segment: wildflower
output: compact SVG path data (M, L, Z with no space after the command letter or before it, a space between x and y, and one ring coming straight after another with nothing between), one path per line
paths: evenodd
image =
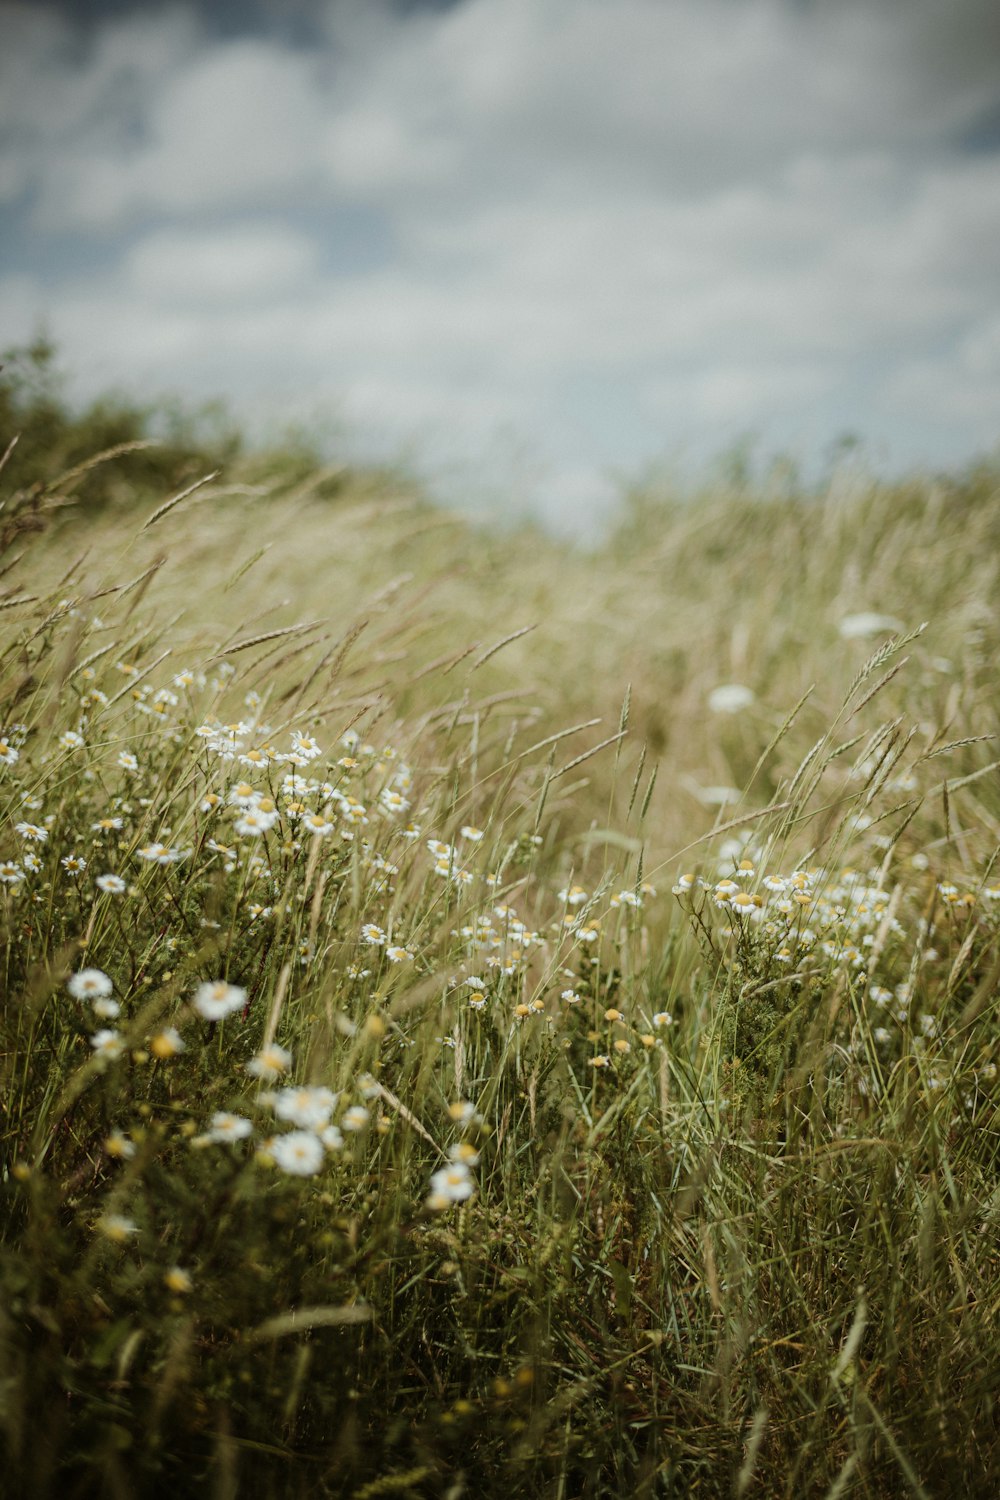
M469 1124L475 1117L475 1107L472 1103L462 1100L457 1100L448 1105L448 1115L452 1121L463 1126Z
M115 1019L120 1013L121 1007L118 1001L109 997L100 997L93 1000L92 1005L93 1012L99 1019L108 1020Z
M399 830L402 836L408 839L418 839L421 835L421 829L419 825L411 822L403 828Z
M610 1058L606 1055L600 1054L590 1058L590 1066L597 1068L607 1068L610 1064Z
M112 894L123 894L127 888L126 882L120 877L110 872L97 877L96 884L101 891Z
M91 825L91 830L98 833L122 830L123 824L123 818L116 816L102 818Z
M462 837L472 842L480 842L484 836L484 830L472 825L465 825L460 830Z
M363 926L361 930L361 937L367 943L374 946L384 945L386 938L385 932L376 924L372 923L368 923Z
M335 831L335 822L321 813L307 813L302 816L300 821L303 830L315 836L325 838Z
M168 1060L185 1050L186 1044L177 1030L171 1026L153 1037L150 1042L150 1050L158 1060Z
M468 1165L458 1160L434 1173L431 1178L431 1196L429 1203L433 1206L446 1207L452 1203L464 1201L472 1197L475 1191L475 1184L471 1176Z
M109 1134L104 1143L105 1152L111 1157L117 1159L131 1159L136 1154L136 1145L119 1128Z
M470 1168L479 1164L480 1154L470 1143L462 1142L452 1145L449 1149L449 1159L453 1162L461 1163Z
M123 750L119 754L117 758L117 765L127 772L133 773L138 771L139 767L139 763L137 757L131 752Z
M709 693L707 703L711 712L735 714L754 704L756 696L753 690L741 684L731 683L718 686Z
M20 865L10 861L2 861L0 865L0 883L15 885L25 880L24 872Z
M314 759L323 753L318 743L313 737L299 731L292 731L291 740L295 753L307 761Z
M43 843L48 839L48 830L38 825L22 821L15 824L15 830L25 841Z
M129 1237L140 1233L137 1224L130 1218L115 1214L107 1214L101 1216L96 1222L95 1227L98 1232L115 1243L124 1244Z
M400 813L409 809L410 803L399 791L387 787L381 792L379 800L385 811L392 813Z
M369 1111L362 1106L350 1106L341 1119L342 1129L354 1132L363 1130L370 1119Z
M113 983L107 974L96 968L87 968L71 975L66 985L73 998L83 1000L93 1000L110 996L113 991Z
M605 1019L611 1022L615 1022L624 1020L624 1014L613 1006L605 1011Z
M560 998L568 1004L573 1005L579 1004L583 997L571 987L561 992Z
M175 1265L169 1268L164 1274L163 1281L168 1290L177 1295L185 1295L191 1292L193 1288L193 1282L189 1273L180 1266Z
M613 1043L614 1050L622 1054L627 1053L631 1050L631 1046L630 1042L623 1038L618 1038Z
M83 747L85 742L83 737L79 732L70 730L63 733L59 738L58 742L61 747L65 749L78 749Z
M272 1042L261 1049L259 1053L246 1064L246 1071L253 1076L266 1080L273 1080L285 1073L292 1064L292 1053Z
M234 832L240 837L259 837L269 832L278 820L277 812L268 813L252 807L246 810L241 818L234 823Z
M60 862L67 874L71 877L75 877L86 869L87 865L86 860L73 854L62 857Z
M103 1056L112 1060L120 1058L125 1049L125 1043L119 1032L113 1029L101 1029L90 1037L90 1043L96 1054Z
M202 983L196 991L193 1000L194 1009L206 1020L216 1021L244 1008L247 1000L247 990L221 980Z
M327 1125L338 1100L338 1094L323 1086L310 1087L302 1086L284 1089L274 1097L273 1108L277 1117L303 1129L317 1131L322 1129Z
M479 990L475 990L469 995L468 1004L473 1010L480 1011L485 1008L487 1002L487 998L485 993Z
M329 1151L343 1150L344 1139L340 1129L335 1125L330 1124L319 1131L318 1136L324 1147Z
M296 1130L274 1139L270 1144L270 1152L279 1168L290 1175L309 1176L315 1175L321 1168L324 1158L324 1147L317 1135L310 1131Z
M136 857L146 862L167 865L176 862L185 857L182 851L170 847L157 840L136 850Z
M13 766L19 759L19 752L15 747L10 744L9 740L5 735L0 738L0 766Z
M405 947L399 946L391 946L386 948L386 956L391 963L396 963L412 961L415 958L413 952Z
M204 1138L211 1142L231 1142L247 1138L252 1134L253 1128L251 1121L241 1116L227 1112L215 1112L212 1117L210 1129Z
M558 899L571 906L576 906L586 901L588 894L584 888L578 885L572 885L558 893Z

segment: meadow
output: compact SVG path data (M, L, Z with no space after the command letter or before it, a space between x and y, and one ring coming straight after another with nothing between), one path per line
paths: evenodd
M989 1497L1000 1472L1000 1113L1000 792L995 664L1000 650L1000 481L995 465L886 483L847 461L809 489L784 473L722 475L682 500L655 478L631 491L608 538L591 548L446 514L400 473L317 464L303 447L259 453L170 430L149 446L149 413L105 406L76 418L26 381L5 397L0 522L0 914L3 970L0 1273L0 1488L9 1496L414 1497Z

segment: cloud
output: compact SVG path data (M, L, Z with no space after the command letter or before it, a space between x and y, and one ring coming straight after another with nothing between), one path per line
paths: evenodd
M56 270L26 252L0 282L0 316L8 341L44 311L83 390L113 379L229 396L249 410L329 407L390 446L422 434L439 459L493 449L515 431L533 446L539 506L589 514L607 499L609 466L634 467L679 441L707 454L752 424L771 442L821 445L848 426L889 444L898 457L954 454L997 438L1000 156L963 149L1000 101L1000 14L992 0L961 0L944 13L932 0L792 4L789 0L485 0L412 8L335 1L313 11L322 46L270 34L219 35L187 4L140 8L82 29L68 6L0 4L7 47L0 61L0 196L20 244L60 251Z

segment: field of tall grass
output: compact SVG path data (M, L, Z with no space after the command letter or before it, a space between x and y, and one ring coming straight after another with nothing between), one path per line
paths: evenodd
M1000 652L1000 477L993 466L887 484L846 465L813 489L731 475L682 502L653 482L627 496L616 529L592 550L443 513L400 475L311 466L303 452L213 454L176 435L141 447L147 414L105 410L71 421L51 398L25 388L7 401L0 540L0 931L3 961L0 1360L3 1494L37 1497L616 1497L992 1497L1000 1470L1000 1113L1000 790L995 663Z

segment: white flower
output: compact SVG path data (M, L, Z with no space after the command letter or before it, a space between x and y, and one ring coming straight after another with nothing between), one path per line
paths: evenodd
M431 1193L429 1201L432 1206L445 1205L470 1199L475 1191L475 1185L467 1165L461 1161L456 1161L434 1173L431 1178Z
M9 766L15 764L19 758L19 751L10 744L6 735L0 738L0 766Z
M344 1143L344 1139L339 1127L331 1124L319 1132L319 1138L325 1148L329 1151L342 1150Z
M210 1129L204 1138L213 1142L227 1142L248 1138L252 1133L253 1127L251 1121L241 1116L227 1112L215 1112L212 1117Z
M48 830L38 825L22 821L15 824L15 830L25 841L44 843L48 838Z
M111 1059L115 1059L121 1056L125 1048L124 1040L116 1030L110 1029L102 1029L90 1037L90 1043L95 1052Z
M66 749L77 749L83 747L84 743L83 736L75 731L67 731L59 737L59 742L60 746Z
M247 990L221 980L219 981L202 983L196 991L193 1000L194 1009L206 1020L217 1021L232 1013L243 1009L247 999Z
M278 820L277 812L266 812L257 807L250 807L244 812L242 817L236 820L233 826L237 837L259 837L270 831Z
M93 1013L100 1019L109 1020L116 1018L120 1013L121 1007L118 1001L109 997L99 997L92 1002Z
M0 882L12 885L16 885L24 881L25 877L23 869L16 863L9 861L0 862Z
M341 1125L344 1130L355 1132L363 1130L367 1124L370 1117L369 1111L362 1106L353 1106L348 1108L341 1120Z
M120 894L125 892L127 888L126 882L120 877L114 874L109 873L97 876L96 885L101 891L113 894Z
M292 1053L272 1042L246 1064L246 1071L253 1076L270 1081L282 1075L290 1067L292 1060Z
M277 1116L303 1129L317 1131L325 1128L337 1103L339 1095L325 1086L284 1088L274 1097L273 1108Z
M124 750L118 753L117 761L117 765L122 769L128 772L136 772L139 768L139 764L136 756L130 751Z
M306 1176L316 1175L324 1162L324 1145L312 1131L296 1130L274 1139L270 1144L270 1151L277 1165L288 1174Z
M94 1000L104 998L111 995L113 991L113 984L108 975L96 968L87 968L71 975L66 985L73 998L83 1000Z
M139 1233L138 1227L134 1221L124 1216L113 1214L107 1214L101 1216L96 1222L95 1228L107 1238L116 1243L123 1243L131 1236Z
M743 684L731 683L718 686L709 693L707 703L712 712L733 714L749 707L755 702L755 693Z
M361 930L361 937L367 943L375 946L384 945L386 938L385 932L376 924L370 923L364 925Z

